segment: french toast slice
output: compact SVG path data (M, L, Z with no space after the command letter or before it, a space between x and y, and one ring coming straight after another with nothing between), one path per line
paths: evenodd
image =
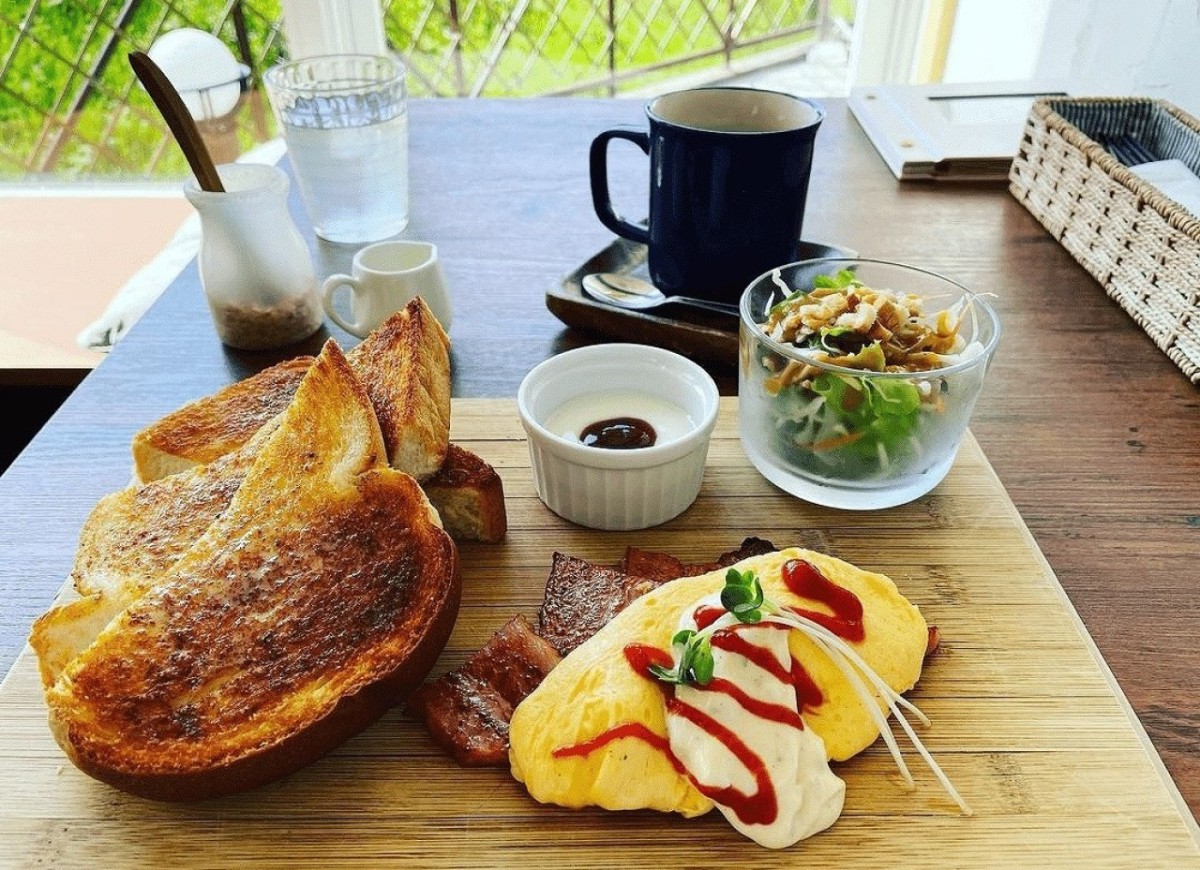
M366 388L378 418L392 466L422 481L431 476L443 465L449 440L450 400L449 338L419 296L383 323L346 356L355 373ZM145 483L211 461L246 444L260 427L286 409L314 358L306 356L283 362L180 408L137 433L132 441L135 477Z
M277 428L266 440L228 507L160 581L105 626L94 642L68 664L46 694L52 732L73 762L88 774L132 793L159 800L198 800L245 790L285 775L319 758L405 698L429 671L448 638L457 613L460 590L456 549L414 479L386 466L384 443L369 400L339 349L331 341L305 377Z
M302 356L278 364L226 387L217 393L191 402L136 433L132 443L135 476L137 481L148 483L213 461L244 446L269 421L281 414L290 404L301 381L315 360L310 356Z

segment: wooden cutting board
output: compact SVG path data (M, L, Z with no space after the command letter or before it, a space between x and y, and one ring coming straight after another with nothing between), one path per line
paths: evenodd
M649 812L574 811L537 805L503 769L460 769L433 746L419 726L395 711L326 759L284 781L240 796L195 806L160 805L127 796L80 774L62 755L47 730L35 663L27 649L0 689L0 866L294 866L301 863L451 867L500 865L621 868L633 866L978 867L1200 867L1200 832L1046 562L973 439L969 436L948 479L930 495L909 506L872 514L850 514L808 506L772 488L746 462L736 436L736 400L724 400L701 497L685 515L657 530L603 534L577 528L549 513L534 496L526 449L512 401L456 400L452 436L493 463L504 479L511 527L505 544L462 546L464 601L457 627L436 671L455 666L516 612L535 616L554 549L614 563L628 544L667 551L689 561L709 558L752 534L825 551L890 576L941 630L942 644L911 696L933 719L922 736L976 813L963 818L911 752L917 790L907 791L879 745L834 769L848 784L845 813L833 828L784 852L767 852L736 834L716 812L691 820Z

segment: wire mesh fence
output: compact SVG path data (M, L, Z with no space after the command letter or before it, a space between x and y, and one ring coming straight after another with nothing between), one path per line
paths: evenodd
M159 34L186 26L217 33L254 70L274 62L281 49L278 3L189 0L162 3L134 0L7 0L0 7L0 27L5 35L0 54L0 173L8 177L50 174L69 177L110 176L183 175L183 159L169 143L166 129L145 92L138 86L125 58L130 51L147 49ZM241 135L247 143L268 131L254 128L257 113L260 129L267 121L263 113L246 112Z
M260 86L261 73L284 56L280 0L5 0L0 5L0 179L183 176L187 169L149 98L137 84L126 60L129 51L146 50L160 34L190 26L217 35L250 71L238 107L226 117L204 122L201 131L220 157L230 158L274 134L274 124ZM410 92L415 96L488 97L558 95L613 95L681 73L721 66L756 52L790 46L799 54L829 26L830 0L399 0L383 0L388 43L408 62ZM852 11L851 0L841 0L842 16Z

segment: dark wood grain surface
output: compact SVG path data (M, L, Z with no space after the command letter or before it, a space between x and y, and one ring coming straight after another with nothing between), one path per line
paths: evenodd
M841 103L833 100L818 140L804 236L933 269L994 297L1006 331L973 423L974 432L1149 733L1194 814L1200 805L1200 394L1127 316L999 185L899 185ZM437 243L454 300L454 391L457 396L513 396L524 373L545 357L592 339L563 327L544 307L545 290L612 239L591 212L585 169L590 138L609 126L642 123L641 104L631 101L417 101L411 119L413 223L405 235ZM48 605L69 570L80 524L100 496L129 482L131 434L159 415L288 354L252 355L227 351L215 338L193 266L83 384L0 481L0 667L6 670L19 651L32 619ZM631 216L644 212L646 173L643 156L614 154L614 201ZM353 249L323 246L318 252L323 271L343 270ZM736 390L731 369L713 369L725 393Z

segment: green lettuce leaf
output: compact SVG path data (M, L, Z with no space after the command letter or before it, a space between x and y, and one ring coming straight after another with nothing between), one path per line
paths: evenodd
M871 379L824 372L813 380L811 389L826 399L825 406L829 413L836 415L851 437L834 448L877 464L880 455L879 446L883 447L886 455L893 455L918 425L921 403L919 390L914 384L902 379L891 380Z

